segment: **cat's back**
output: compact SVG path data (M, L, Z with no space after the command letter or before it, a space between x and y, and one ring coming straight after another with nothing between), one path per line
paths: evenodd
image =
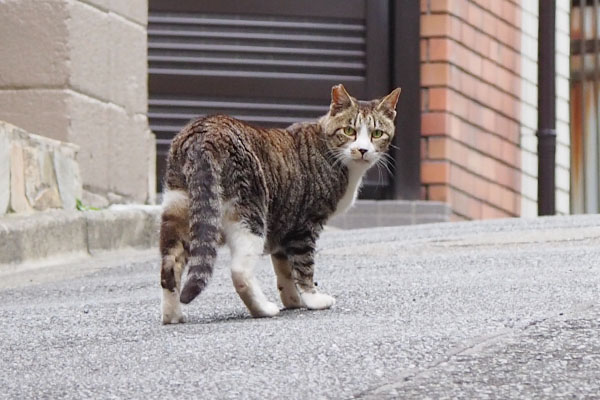
M191 149L197 145L210 149L220 158L251 158L264 160L274 153L287 154L295 145L295 134L288 130L273 128L266 128L258 127L230 116L218 114L198 118L187 124L172 140L169 153L166 177L166 182L169 187L184 187L184 181L181 171Z

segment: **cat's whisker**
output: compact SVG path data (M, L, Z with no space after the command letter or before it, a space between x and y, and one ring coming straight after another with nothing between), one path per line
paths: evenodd
M376 165L378 166L378 168L381 166L385 167L390 177L394 175L393 174L392 169L395 167L393 166L395 165L391 164L391 160L384 157L381 157L378 161Z
M394 159L389 154L385 153L384 152L384 157L381 158L380 161L388 166L388 168L390 168L395 171L396 167L395 166Z
M376 165L378 173L378 185L381 185L383 181L383 178L381 170L379 163L378 161L375 165Z

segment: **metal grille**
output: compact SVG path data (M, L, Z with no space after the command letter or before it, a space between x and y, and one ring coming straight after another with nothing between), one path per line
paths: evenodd
M307 18L257 17L250 15L217 15L182 13L151 12L149 16L149 70L152 75L188 77L198 76L206 78L293 80L322 80L363 82L365 78L365 31L364 20L344 19L325 19L306 21ZM225 113L250 122L265 126L285 126L291 123L313 118L327 111L326 103L309 99L296 98L288 101L265 97L257 93L245 93L241 88L235 97L208 95L189 96L184 93L151 96L149 114L153 129L161 142L167 142L190 119L204 114ZM216 87L215 94L221 91Z
M384 94L390 89L390 70L389 53L390 41L388 2L384 0L331 0L320 2L309 0L267 0L253 1L215 0L191 1L150 0L148 37L149 87L149 117L151 129L157 134L158 176L163 175L165 161L171 139L189 120L204 115L222 113L262 126L283 127L295 122L313 119L327 112L331 85L342 82L355 97L367 99ZM373 175L365 184L381 192L391 188L390 178Z
M599 58L600 46L600 32L599 28L600 8L600 0L574 0L572 4L571 21L571 205L573 213L596 213L600 211L600 182L599 178L600 162L600 62Z

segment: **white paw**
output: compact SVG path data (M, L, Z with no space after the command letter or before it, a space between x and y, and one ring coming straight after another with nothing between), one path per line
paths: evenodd
M254 308L249 310L251 314L254 318L271 317L278 315L280 311L278 306L274 303L267 301Z
M185 316L182 314L163 314L162 319L162 323L166 325L167 324L171 324L184 323L185 321Z
M335 304L335 300L333 297L326 294L316 292L314 293L302 293L301 297L304 303L308 309L317 310L327 309Z
M161 306L162 316L162 324L172 324L181 323L185 322L185 317L181 309L181 305L179 301L179 294L178 289L172 292L166 289L162 289L162 302Z

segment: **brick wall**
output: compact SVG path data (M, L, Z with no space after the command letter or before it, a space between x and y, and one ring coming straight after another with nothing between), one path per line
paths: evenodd
M421 0L422 119L422 175L423 193L426 199L448 202L452 207L454 219L496 218L520 215L521 197L520 115L521 111L520 41L521 9L516 2L505 0Z

